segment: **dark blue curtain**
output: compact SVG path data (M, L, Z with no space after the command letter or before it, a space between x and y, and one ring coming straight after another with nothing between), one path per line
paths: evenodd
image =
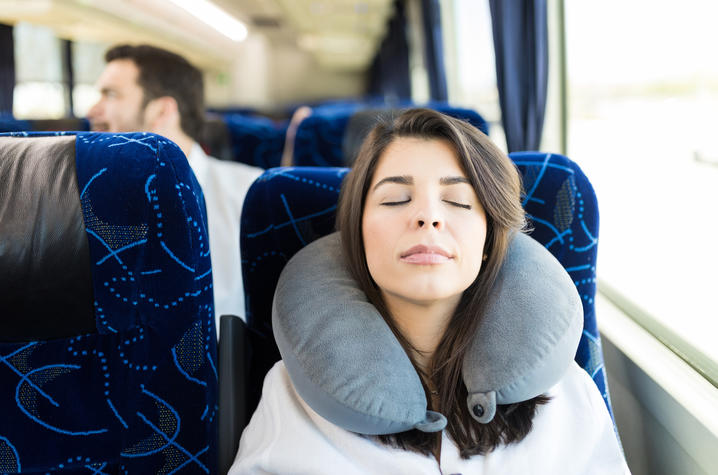
M16 77L15 74L14 49L13 27L8 25L0 24L0 116L5 115L11 115L13 110L13 95Z
M61 40L62 54L62 61L63 79L65 91L65 117L75 117L74 112L74 106L73 91L75 86L73 62L73 42L70 40Z
M385 38L382 42L370 68L369 73L367 94L380 97L390 104L411 99L411 87L409 65L409 49L406 34L406 20L404 2L397 0L394 3L394 14L390 20Z
M422 15L425 44L425 62L428 75L431 100L440 101L448 101L448 96L444 62L441 17L439 0L422 0Z
M489 0L491 12L496 63L497 81L502 118L509 152L525 150L538 150L543 126L547 92L548 64L547 8L545 0Z

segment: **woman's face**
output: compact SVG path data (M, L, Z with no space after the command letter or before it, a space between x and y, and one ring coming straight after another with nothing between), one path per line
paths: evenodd
M476 278L480 270L486 233L486 219L484 210L462 169L453 148L445 141L414 138L397 138L387 147L379 160L366 197L363 216L363 238L369 271L385 298L397 299L423 305L451 299L458 301L462 293Z

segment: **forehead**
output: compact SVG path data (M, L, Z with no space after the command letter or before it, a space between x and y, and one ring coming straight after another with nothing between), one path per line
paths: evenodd
M448 176L466 176L455 150L447 141L438 139L426 139L410 137L403 137L395 140L387 146L379 159L372 181L373 184L387 176L397 176L408 175L416 178L437 179Z
M137 82L139 71L135 63L129 59L119 59L108 62L98 80L98 87L108 87L118 89L126 89L134 87L140 88Z

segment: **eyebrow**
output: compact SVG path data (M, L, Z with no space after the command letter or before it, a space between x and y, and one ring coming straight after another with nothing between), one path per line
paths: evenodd
M401 176L392 176L386 177L379 181L373 188L374 191L381 185L387 183L393 183L405 185L410 185L414 183L413 177L405 175Z
M381 180L374 186L372 190L376 190L381 184L392 183L404 185L412 185L414 181L412 176L402 175L404 176L392 176L386 177ZM470 182L467 178L460 176L446 176L439 179L439 184L444 186L458 184L470 184Z
M442 177L439 182L440 182L440 185L444 185L465 184L470 184L470 182L467 178L460 176L450 176L448 177Z

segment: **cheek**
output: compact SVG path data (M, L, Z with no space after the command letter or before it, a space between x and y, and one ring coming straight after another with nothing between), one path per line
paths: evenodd
M376 262L381 262L381 245L384 240L382 235L381 228L378 224L378 220L374 219L370 216L365 216L362 225L363 240L367 263L371 272Z
M362 230L366 261L370 272L373 279L378 282L382 280L382 277L385 273L385 268L392 262L393 256L393 244L395 240L392 236L392 231L390 227L386 225L386 220L376 214L366 213L363 219L363 230Z
M124 109L114 101L106 106L105 111L105 115L108 120L116 122L121 121Z
M483 261L483 253L486 237L486 223L484 219L472 219L461 222L458 235L461 236L461 246L464 251L464 269L468 277L469 273L472 281L473 281L480 271Z

